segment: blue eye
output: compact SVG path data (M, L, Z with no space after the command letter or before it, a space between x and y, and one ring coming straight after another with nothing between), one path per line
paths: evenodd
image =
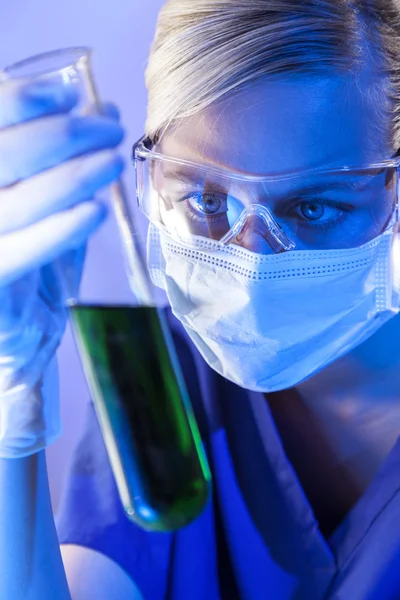
M311 201L304 201L297 205L295 208L296 213L305 221L311 223L315 222L317 224L326 224L331 223L338 219L344 212L341 207L325 201L309 200Z
M324 214L325 210L324 206L319 203L315 202L304 202L299 205L300 210L302 215L305 219L311 220L313 221L321 219Z
M223 198L214 194L205 194L200 196L192 196L188 199L191 206L203 214L208 215L212 215L216 214L220 212L226 212L226 197Z

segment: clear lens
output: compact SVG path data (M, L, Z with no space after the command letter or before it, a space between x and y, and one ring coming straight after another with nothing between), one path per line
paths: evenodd
M188 163L143 154L139 152L136 162L138 200L141 209L154 224L165 229L176 239L195 244L198 236L228 243L240 243L240 236L245 234L264 237L274 252L293 249L336 249L360 246L376 237L385 230L397 215L397 188L398 172L395 163L355 170L317 171L280 177L248 177Z

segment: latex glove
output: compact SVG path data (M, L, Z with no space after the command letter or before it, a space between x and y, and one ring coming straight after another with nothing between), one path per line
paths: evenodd
M123 131L116 120L105 116L79 116L69 113L78 101L74 85L29 84L14 81L0 84L0 457L12 458L26 456L44 448L60 435L57 361L55 353L65 330L67 317L54 267L58 260L79 282L87 237L97 229L107 213L105 205L91 199L96 191L120 176L124 164L114 149L123 139Z

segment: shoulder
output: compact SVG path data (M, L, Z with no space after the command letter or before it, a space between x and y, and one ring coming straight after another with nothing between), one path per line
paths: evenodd
M127 600L145 600L137 586L122 568L107 556L92 549L73 544L61 545L61 552L72 600L115 600L123 598Z

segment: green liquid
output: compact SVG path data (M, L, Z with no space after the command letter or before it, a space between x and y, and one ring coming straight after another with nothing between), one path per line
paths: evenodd
M78 348L123 506L129 518L146 530L169 531L182 527L197 517L207 503L210 485L210 474L199 434L163 311L154 307L98 306L75 305L69 309Z

